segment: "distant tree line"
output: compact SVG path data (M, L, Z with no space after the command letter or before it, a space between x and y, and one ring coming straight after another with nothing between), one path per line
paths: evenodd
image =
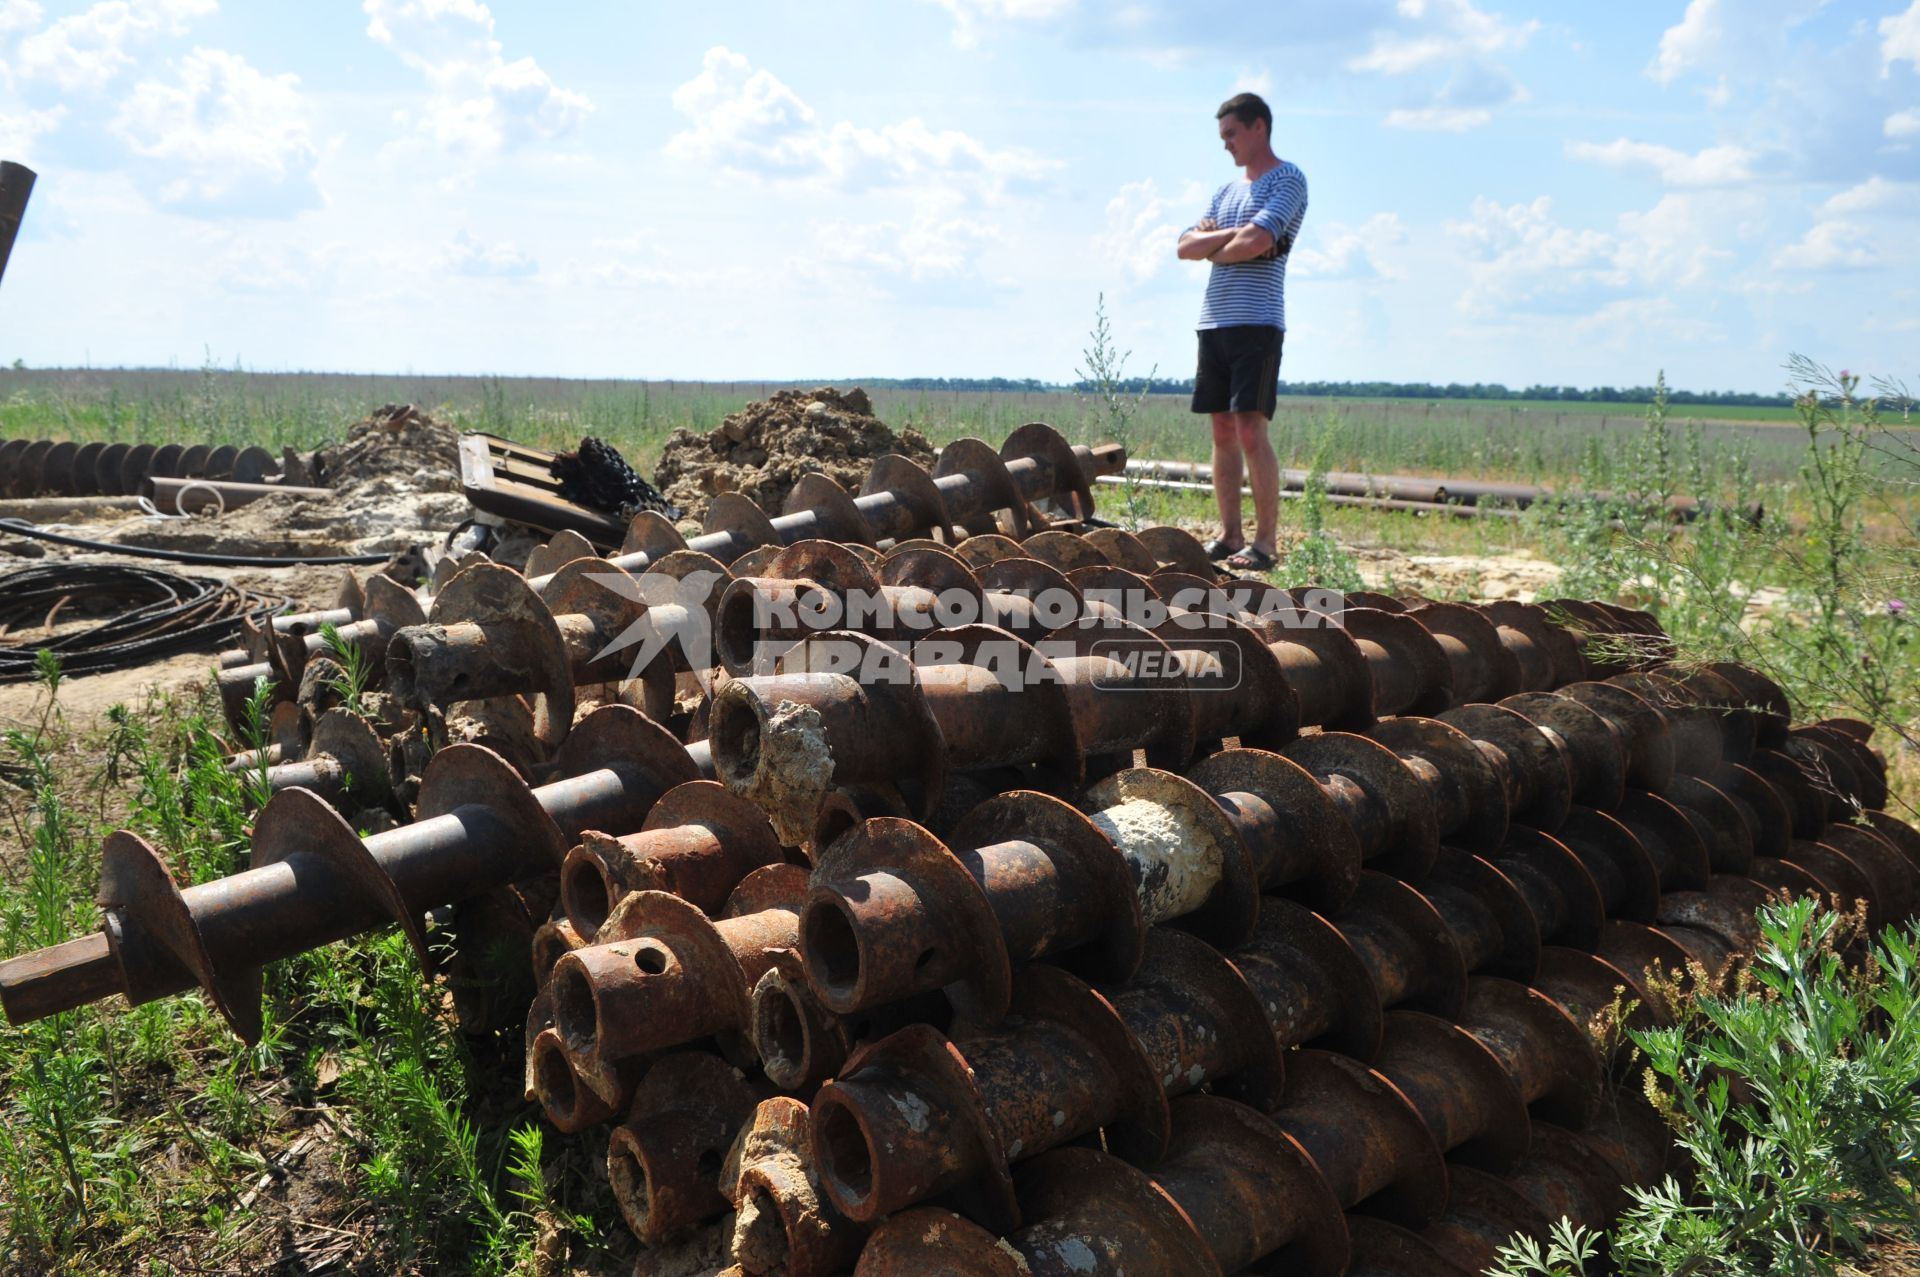
M1652 386L1582 388L1570 386L1533 385L1517 390L1500 383L1422 383L1301 381L1282 381L1278 384L1281 395L1318 398L1398 398L1424 400L1526 400L1643 404L1652 402L1655 392ZM1692 391L1668 389L1668 402L1677 405L1711 405L1735 407L1791 406L1793 397L1785 393L1767 394L1737 391ZM1192 379L1155 379L1150 384L1155 393L1192 393ZM1130 378L1118 388L1122 393L1138 394L1149 385L1146 378ZM1085 393L1097 388L1083 381L1068 388Z
M1312 398L1344 398L1432 400L1549 401L1642 404L1653 402L1653 386L1603 386L1586 388L1537 384L1516 390L1501 383L1406 383L1375 381L1282 381L1278 384L1281 395ZM1093 392L1098 388L1090 381L1055 383L1034 378L855 378L856 383L875 388L948 392ZM1675 405L1707 405L1731 407L1791 406L1793 397L1785 393L1768 394L1742 391L1695 391L1668 389L1668 401ZM1161 394L1191 394L1192 378L1126 378L1114 388L1120 393L1134 395L1148 389Z
M889 378L845 378L843 384L889 389L958 392L1038 392L1065 391L1071 387L1032 378L1020 379L998 377L984 378L937 378L933 377Z

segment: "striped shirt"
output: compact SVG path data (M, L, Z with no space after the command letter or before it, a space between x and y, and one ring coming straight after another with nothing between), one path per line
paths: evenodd
M1284 289L1288 255L1302 223L1307 206L1307 183L1301 170L1291 162L1283 161L1251 183L1243 179L1227 182L1216 192L1205 215L1220 229L1234 229L1251 223L1273 235L1274 249L1252 261L1212 265L1197 329L1207 329L1245 325L1268 326L1286 330Z

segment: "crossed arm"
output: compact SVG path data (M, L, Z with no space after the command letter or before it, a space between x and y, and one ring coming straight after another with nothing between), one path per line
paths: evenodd
M1212 218L1203 218L1193 229L1182 236L1177 247L1177 256L1183 260L1207 260L1220 264L1230 264L1254 260L1270 252L1274 247L1274 238L1269 232L1253 224L1224 229L1218 228Z

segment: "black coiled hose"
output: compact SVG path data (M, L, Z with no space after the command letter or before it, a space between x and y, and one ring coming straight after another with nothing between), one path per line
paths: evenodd
M215 648L238 639L244 619L262 625L291 603L216 580L132 565L79 564L63 562L26 567L0 576L0 647L0 682L24 681L38 677L37 652L48 648L59 657L64 674L81 674L124 669L187 651ZM97 623L57 633L76 616L103 617ZM54 631L58 636L23 644L17 641L22 634Z

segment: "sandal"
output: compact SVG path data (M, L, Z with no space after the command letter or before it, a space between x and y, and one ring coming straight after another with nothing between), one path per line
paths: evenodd
M1237 571L1263 573L1271 572L1275 566L1275 559L1273 555L1252 546L1247 546L1233 554L1225 560L1225 565Z
M1228 544L1221 538L1215 538L1204 547L1209 560L1217 562L1242 551L1245 546Z

